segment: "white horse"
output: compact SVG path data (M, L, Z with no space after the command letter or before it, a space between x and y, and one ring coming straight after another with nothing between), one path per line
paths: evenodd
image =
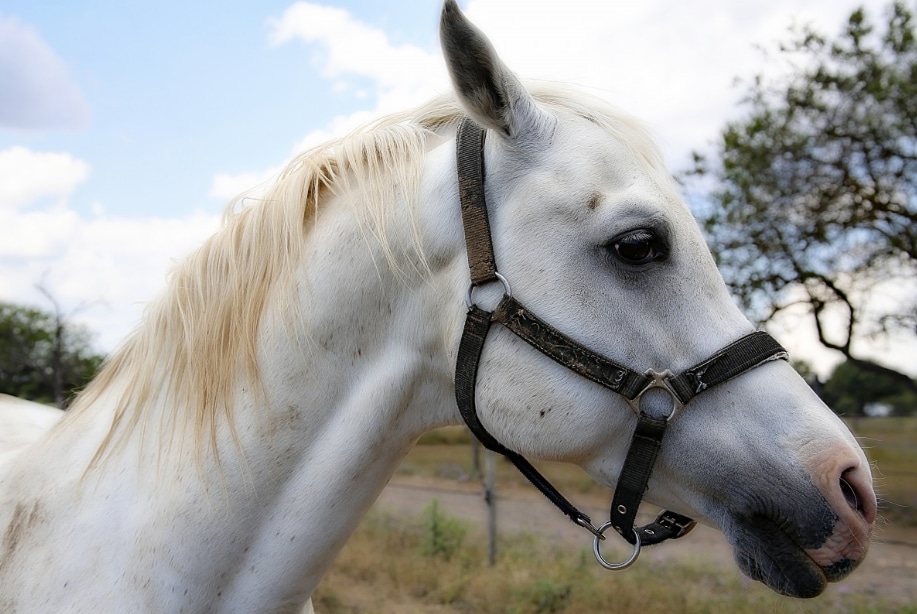
M0 411L0 451L0 612L269 612L301 610L355 527L419 436L430 429L462 422L452 393L469 277L456 176L455 127L467 115L487 130L485 187L496 262L517 299L585 348L641 373L651 368L682 371L753 330L732 301L687 207L677 197L657 150L637 123L595 99L554 86L526 89L449 0L443 10L443 47L456 93L303 154L291 163L260 202L229 215L223 229L174 270L166 293L149 306L142 322L60 421L37 407L5 400ZM867 461L851 434L785 361L771 361L702 393L672 420L645 498L723 530L743 571L784 594L811 597L852 570L865 555L877 508ZM622 396L568 370L498 326L484 345L475 392L479 422L506 448L531 457L576 463L609 488L617 483L637 416ZM473 300L492 308L500 283L476 289Z

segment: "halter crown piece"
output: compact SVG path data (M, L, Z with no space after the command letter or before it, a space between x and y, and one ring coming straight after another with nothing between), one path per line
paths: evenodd
M457 358L455 381L457 405L467 426L486 448L505 455L534 486L575 523L594 534L594 553L600 564L611 570L624 569L635 561L642 547L685 535L697 523L686 516L664 509L653 523L635 528L634 522L668 423L697 394L767 362L787 358L786 350L766 332L759 331L746 335L700 363L677 375L670 371L638 373L582 346L540 319L512 297L509 283L497 270L493 249L484 190L484 130L467 117L460 124L457 135L457 165L459 192L471 282L467 297L468 310ZM475 390L478 367L487 334L492 323L501 324L542 353L575 373L625 397L639 417L611 504L610 520L596 528L589 517L574 506L521 455L505 447L486 430L478 418L475 403ZM608 563L600 553L600 544L610 526L635 547L632 556L622 563ZM672 409L666 417L654 417L640 409L643 395L652 389L661 389L671 397ZM480 308L473 301L473 289L494 282L502 283L504 296L492 313Z

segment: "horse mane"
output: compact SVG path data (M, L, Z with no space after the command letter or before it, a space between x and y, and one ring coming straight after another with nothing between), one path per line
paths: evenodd
M123 443L154 404L161 404L164 413L159 417L164 434L191 427L197 442L208 440L216 455L216 423L224 415L235 438L232 415L233 394L241 379L253 391L261 390L256 346L262 315L269 300L280 300L291 309L296 309L294 274L301 264L309 233L327 197L347 195L365 234L375 237L393 268L403 265L395 258L387 232L391 206L400 200L415 209L425 146L435 132L456 124L465 115L455 99L443 95L414 110L382 118L340 138L301 153L286 166L261 198L237 198L226 208L222 228L170 272L165 292L147 307L140 324L105 364L98 375L77 398L69 413L84 414L104 394L115 393L116 407L111 428L92 462L99 461L115 442ZM542 107L573 113L604 127L642 159L652 173L671 183L658 149L640 123L598 99L557 85L548 84L529 88ZM425 263L416 223L411 225L418 262Z

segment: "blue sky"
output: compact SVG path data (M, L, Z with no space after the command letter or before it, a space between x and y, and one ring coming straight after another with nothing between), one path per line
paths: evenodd
M377 116L415 105L449 87L437 42L438 0L361 1L357 0L140 2L125 0L4 0L0 5L0 300L48 306L34 287L40 282L96 334L100 349L109 351L139 320L143 305L163 288L168 267L212 233L227 202L238 192L268 179L296 152ZM676 3L666 0L463 0L467 14L487 32L506 62L523 77L571 81L643 118L655 133L674 171L686 164L691 149L703 149L737 111L735 77L749 78L766 67L756 45L772 49L793 24L812 23L827 33L837 33L855 0L747 0L737 4L711 0ZM832 358L805 346L802 355L827 366ZM883 14L885 2L869 0L864 3L875 19Z
M193 207L213 207L206 198L213 175L219 172L238 172L277 164L312 126L328 124L335 115L351 113L366 102L344 92L329 96L327 84L302 44L270 45L268 19L281 16L291 2L41 2L29 1L4 2L1 14L35 30L63 63L82 103L51 117L45 126L58 129L3 130L0 134L0 149L19 144L33 150L64 150L92 164L92 178L72 192L71 207L82 215L90 214L92 203L103 203L107 213L129 215L138 209L173 216ZM437 14L433 2L402 2L396 15L379 10L386 2L342 2L338 4L376 27L384 28L393 43L433 46L435 33L430 26Z

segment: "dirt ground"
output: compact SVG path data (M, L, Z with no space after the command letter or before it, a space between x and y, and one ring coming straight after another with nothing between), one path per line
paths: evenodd
M851 594L875 595L893 604L917 606L917 528L885 526L877 528L867 559L852 575L842 582L830 586L828 590L842 595ZM435 498L450 515L467 521L484 535L487 512L480 485L412 476L396 476L376 502L375 508L400 515L415 516ZM503 535L516 531L530 532L577 547L591 548L591 538L585 530L573 524L533 489L497 492L497 528ZM732 559L731 548L719 531L699 525L690 535L643 551L636 565L651 565L655 562L686 560L704 561L724 568L724 573L740 574ZM607 518L608 511L601 502L574 497L575 503L594 519ZM622 541L620 545L602 550L608 560L627 558L630 551ZM638 519L641 524L650 520L656 510L645 504L646 516Z

